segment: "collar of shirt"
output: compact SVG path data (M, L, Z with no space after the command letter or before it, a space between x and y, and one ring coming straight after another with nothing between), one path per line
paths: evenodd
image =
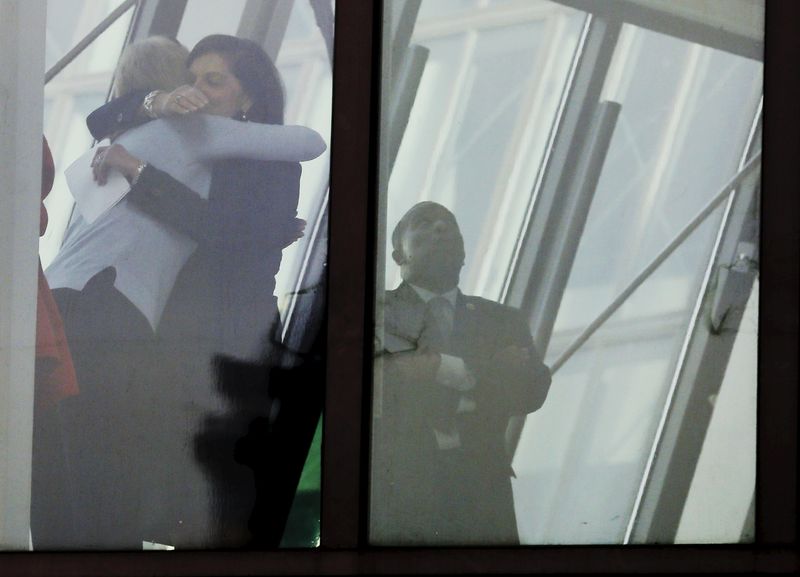
M438 294L418 286L408 283L425 303L436 297L439 296L445 298L455 309L458 292L458 286L442 294Z

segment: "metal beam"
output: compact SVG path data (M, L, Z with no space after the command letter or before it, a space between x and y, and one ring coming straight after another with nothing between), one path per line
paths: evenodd
M587 23L570 83L565 90L560 121L554 132L539 179L534 187L532 212L527 220L524 234L514 256L513 271L503 292L503 302L519 308L529 317L535 344L540 351L546 350L555 320L553 312L557 310L565 289L566 275L574 259L577 245L563 234L564 224L578 217L575 212L586 208L577 198L587 190L577 185L575 167L580 166L604 81L612 59L620 29L620 25L593 18Z
M248 0L243 11L241 20L236 35L256 42L263 46L274 63L278 56L295 0Z
M584 153L575 170L576 176L572 183L573 189L569 194L569 205L558 228L559 239L552 239L561 246L560 252L563 256L558 262L558 266L553 268L553 285L562 293L566 286L584 229L591 205L604 164L618 116L622 106L614 102L603 102L597 108L592 125L583 144ZM559 310L561 298L548 300L539 313L540 317L554 320ZM554 366L550 368L554 373L558 367ZM548 332L546 339L550 340L551 332Z
M528 318L535 345L542 354L547 350L557 311L563 296L568 276L577 251L577 239L564 236L565 222L583 223L595 188L575 186L576 171L572 168L581 165L587 136L590 132L603 86L619 36L620 25L589 16L578 47L574 66L563 95L557 124L553 129L541 170L532 194L531 208L524 227L524 232L512 258L512 271L502 292L502 302L521 309ZM524 427L525 417L512 417L506 433L506 443L509 454L514 455Z
M159 35L172 38L176 38L186 6L187 0L140 0L134 22L129 36L128 43L134 42L155 35Z
M713 48L757 60L763 60L764 44L763 33L759 38L755 35L723 28L720 23L691 18L677 10L675 6L665 2L661 4L654 2L647 3L633 0L604 0L600 2L593 0L552 0L554 1L595 15L602 18L626 23ZM718 4L721 11L732 6L727 1Z
M385 248L388 241L386 215L389 179L408 123L429 52L424 46L409 46L422 0L395 0L381 3L382 9L381 17L383 36L381 44L380 81L380 106L378 140L378 182L377 186L378 206L376 217L376 241L375 268L377 272L374 285L375 295L383 295L385 288ZM382 376L380 368L376 365L373 372L373 417L377 419L382 416ZM383 325L382 309L377 308L373 324L376 338L380 338Z
M381 206L386 206L386 196L389 180L407 125L430 50L421 46L411 46L410 42L415 26L422 0L395 0L387 3L384 8L383 29L385 36L383 41L381 67L381 172L380 176Z
M430 52L428 48L417 45L411 45L405 52L398 74L396 84L390 95L391 99L389 114L389 138L388 149L383 152L388 155L389 174L393 167L403 139L421 80Z
M65 68L106 30L118 20L123 15L137 3L137 0L125 0L105 18L82 39L65 55L46 72L44 83L46 84L51 80Z
M733 190L737 187L759 167L761 156L760 152L752 159L718 191L706 205L673 239L628 285L568 347L554 363L551 368L553 372L557 371L619 308L682 243L727 199Z
M758 188L761 153L752 151L754 144L751 136L749 161L720 193L738 189L728 207L711 266L704 285L705 290L685 347L685 352L670 392L628 527L625 542L642 543L670 543L674 541L714 407L709 400L719 392L744 309L757 273L755 261L742 258L747 246L758 246ZM719 194L706 206L708 214L725 198L727 194ZM717 311L721 303L726 308L722 315Z
M388 74L391 79L391 85L394 92L400 89L402 85L398 84L400 70L414 30L422 0L395 0L387 3L388 5L386 9L389 13L384 21L384 30L389 29L390 34L387 44L389 49L388 60L384 60L382 66L384 74Z

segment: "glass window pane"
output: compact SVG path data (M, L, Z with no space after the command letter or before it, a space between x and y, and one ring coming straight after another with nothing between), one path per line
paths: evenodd
M312 11L326 8L322 2L281 2L287 21L308 23L306 36L286 36L274 22L268 33L282 39L275 62L255 43L242 43L230 35L189 64L198 91L210 102L199 113L178 114L174 88L186 83L187 50L166 39L146 38L126 49L116 77L129 76L126 85L147 86L141 95L120 94L104 106L131 14L114 24L45 88L45 129L56 163L56 186L47 201L50 222L40 250L45 270L40 290L54 299L48 309L60 347L55 361L37 348L32 479L31 536L34 549L156 549L316 547L320 544L321 417L326 357L320 330L326 304L324 300L332 74L325 38L333 38L332 24L321 32ZM177 37L190 48L209 34L236 34L246 2L189 1ZM95 111L95 136L113 140L108 156L130 162L109 162L109 182L97 185L89 159L95 156L86 118ZM152 89L163 90L154 109L156 120L142 113L142 95ZM105 15L91 2L80 2L78 20ZM124 196L94 216L88 207L105 203L116 185ZM57 20L51 22L57 36L66 34ZM182 87L183 99L199 97Z
M441 2L423 1L410 43L428 50L419 85L399 88L416 95L389 182L385 202L387 240L400 221L404 232L386 247L385 294L380 294L377 354L370 536L375 544L518 544L508 457L504 453L504 435L509 416L531 411L546 390L549 377L538 352L533 349L525 318L517 311L479 298L498 300L525 215L585 21L585 14L552 2ZM424 301L433 293L447 294L443 312L430 312ZM446 343L428 333L440 313L448 336ZM431 347L441 361L436 368L411 351ZM509 374L501 359L513 359L525 368ZM435 201L436 205L413 209L419 201ZM463 267L459 253L463 250L467 256Z
M519 231L549 133L583 23L583 14L553 4L536 2L531 13L522 24L512 14L504 27L489 26L490 17L504 14L505 8L494 9L494 3L472 13L476 24L466 23L449 33L435 33L437 23L445 22L454 14L437 14L437 19L425 20L422 8L412 41L430 50L413 108L389 182L386 213L389 230L412 205L421 200L434 200L451 208L457 216L464 236L467 259L461 282L464 291L489 298L498 298L516 237L511 231ZM397 267L386 266L386 287L395 286L401 278ZM543 79L539 74L544 66L549 72ZM391 247L387 246L387 262L391 262ZM503 231L493 225L503 221Z
M376 316L370 537L374 544L596 544L625 542L673 382L678 378L690 328L701 322L696 306L708 287L707 273L726 209L720 204L562 366L561 355L712 198L742 165L762 93L762 63L676 37L623 23L618 37L611 27L586 23L583 14L554 3L482 2L422 3L407 58L425 56L419 84L401 85L407 64L394 58L383 78L384 102L390 103L383 122L380 239L385 239L385 253L380 255ZM543 260L562 253L572 264L561 295L532 295L524 313L496 304L517 263L515 249L539 211L550 216L546 231L572 226L570 187L554 187L550 198L533 197L543 157L566 183L579 168L546 156L551 130L563 110L594 110L598 100L620 103L621 109L580 238L534 257ZM574 78L586 78L601 33L615 42L608 67L599 68L603 88L583 102L576 99L583 88L568 84L570 66L579 61ZM550 320L525 317L549 297L561 304ZM553 322L553 336L533 349L529 327ZM407 124L396 118L396 103L414 97ZM739 512L750 504L748 496L727 503ZM562 195L568 198L564 214L550 208ZM396 160L387 145L403 132ZM568 144L580 151L586 135L578 133ZM746 482L729 493L741 496L749 490ZM515 448L514 426L525 423ZM556 367L548 390L548 367ZM509 352L524 349L524 361Z
M60 1L48 1L45 59L45 68L49 69L68 52L110 13L124 2L124 0L62 0ZM116 59L115 51L119 50L111 47L111 55L105 54L106 58ZM94 51L90 50L94 55L93 59L104 58L100 51ZM114 63L110 66L113 70Z
M739 167L761 93L761 63L633 27L624 26L604 91L604 97L622 103L621 111L561 305L546 360L553 363L587 325L599 315L703 207ZM533 543L620 543L624 537L654 439L725 207L720 207L659 267L554 376L552 394L543 408L528 419L514 463L517 477L514 481L524 539ZM545 446L536 440L544 438L560 440Z

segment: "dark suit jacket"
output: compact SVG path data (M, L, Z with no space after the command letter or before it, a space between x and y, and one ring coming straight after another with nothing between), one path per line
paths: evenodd
M457 413L461 393L435 382L410 382L398 367L400 355L414 351L423 325L424 304L413 288L404 283L396 290L388 291L382 304L385 330L377 352L383 364L382 408L377 428L374 473L378 478L373 496L373 511L376 521L393 529L385 534L389 540L411 543L514 543L517 538L510 479L513 474L505 447L505 433L510 416L530 413L542 406L550 385L550 374L533 344L526 322L518 310L477 297L458 294L450 347L445 353L461 358L476 381L476 387L465 394L477 404L473 412ZM439 449L433 429L441 430L454 421L459 431L461 447L457 450ZM531 355L523 366L509 366L497 356L509 346L525 347Z

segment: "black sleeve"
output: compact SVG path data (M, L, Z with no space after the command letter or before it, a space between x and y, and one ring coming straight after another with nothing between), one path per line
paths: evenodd
M208 202L190 188L166 173L148 164L142 172L136 183L128 194L129 202L137 208L171 228L191 238L201 244L210 242L213 231Z
M111 100L89 114L86 121L89 131L96 140L100 140L120 130L126 129L140 122L139 110L148 91L142 90L132 92L122 97Z
M140 210L180 233L188 236L200 244L212 244L231 253L257 254L266 249L287 246L297 239L296 211L299 195L301 168L299 163L254 161L250 160L228 160L215 163L212 174L212 181L209 199L205 200L194 191L168 174L149 165L143 171L128 195L129 201Z
M216 161L214 166L209 204L214 217L210 224L217 239L225 244L227 252L242 252L255 255L267 248L285 247L296 239L296 220L302 166L296 162L263 161L242 159Z

